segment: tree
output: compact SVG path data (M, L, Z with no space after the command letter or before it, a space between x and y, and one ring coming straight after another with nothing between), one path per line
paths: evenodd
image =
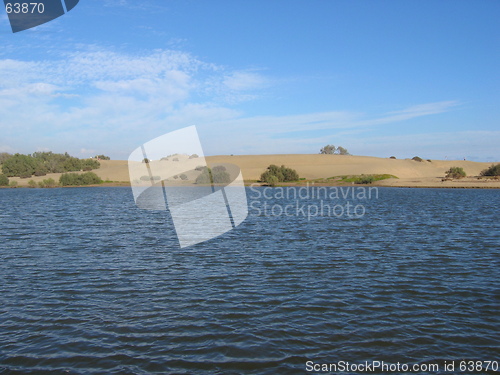
M500 164L496 164L498 165L493 165L486 169L481 172L481 176L500 176Z
M42 164L40 164L35 168L34 175L37 176L45 176L48 172L48 168L44 167L46 166Z
M109 156L107 156L100 154L102 155L97 155L93 158L100 160L111 160Z
M336 150L336 147L333 145L326 145L325 147L321 148L320 153L321 154L334 154Z
M278 182L287 182L299 180L299 175L294 169L288 168L283 165L279 167L275 165L270 165L265 172L261 174L260 180L269 184L269 181L275 181L270 176L275 176Z
M446 176L444 177L451 178L455 178L457 179L462 178L466 176L466 174L462 167L452 167L447 171L446 172Z
M12 157L12 155L8 153L4 152L0 153L0 164L3 164L5 161L11 157Z
M17 153L5 161L2 165L2 172L8 177L12 177L16 176L23 177L30 177L34 174L35 170L39 164L36 159L30 156L19 154Z
M220 165L212 168L212 177L213 183L218 184L225 184L230 182L230 176L225 167Z
M346 149L341 146L340 145L337 149L337 154L342 155L350 155L347 149Z
M0 174L0 186L8 186L9 184L9 180L7 176L3 174Z
M67 158L63 165L65 171L71 172L76 171L80 171L82 168L82 163L80 159L74 157L70 157L68 158Z
M347 149L341 146L340 145L337 149L334 145L326 145L325 147L321 148L320 153L321 154L329 154L346 155L350 155L350 154Z
M90 171L94 169L98 169L100 168L100 164L99 161L92 159L86 159L81 161L81 166L83 171Z
M195 181L196 184L211 184L213 181L211 168L205 167L202 170L200 176L199 174Z

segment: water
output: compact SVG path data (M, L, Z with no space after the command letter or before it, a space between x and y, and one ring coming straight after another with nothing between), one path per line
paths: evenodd
M322 363L380 361L391 363L440 363L465 360L500 360L500 271L499 207L500 190L420 189L379 189L378 199L351 201L366 208L364 216L352 217L259 216L256 208L265 201L253 199L249 217L236 229L220 237L192 247L180 249L168 213L146 211L135 208L130 188L76 188L68 189L0 189L0 373L131 374L171 373L187 374L306 374L306 362ZM294 204L293 200L270 198L270 206ZM300 200L308 205L320 204L317 197ZM248 190L248 198L256 198L257 192Z

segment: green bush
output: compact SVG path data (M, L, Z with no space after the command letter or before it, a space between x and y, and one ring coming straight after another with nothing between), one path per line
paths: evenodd
M295 181L299 180L299 175L294 169L288 168L283 165L279 167L275 165L270 165L265 172L261 174L260 180L264 182L269 183L271 176L275 176L279 182L286 182Z
M179 177L180 179L184 181L188 179L188 176L187 175L183 173L184 174L180 174Z
M9 184L9 180L7 176L3 174L0 174L0 186L8 186Z
M64 162L63 167L65 171L70 172L80 171L82 168L82 161L79 159L74 157L70 157Z
M375 181L375 177L371 175L362 176L364 175L362 175L354 180L354 183L357 184L370 184L374 182Z
M212 182L216 184L226 184L230 182L231 180L229 173L227 171L226 167L225 167L221 165L216 165L218 166L214 166L211 170L212 174Z
M53 179L51 178L47 178L49 179L45 179L42 181L38 182L38 186L41 188L52 188L57 186L57 182Z
M481 176L500 176L500 164L496 164L498 165L493 165L486 169L481 172Z
M42 164L41 164L37 166L34 172L34 175L37 176L44 176L48 173L48 169Z
M212 173L211 169L206 167L202 170L202 171L200 175L196 178L195 183L198 184L210 184L213 182Z
M28 187L31 188L35 188L37 187L37 183L33 180L30 180L28 183Z
M18 182L16 181L11 181L9 184L10 187L14 187L14 188L18 186Z
M423 162L423 159L417 156L416 156L412 158L412 160L420 162Z
M8 153L4 152L0 153L0 164L3 164L5 161L11 157L12 157L12 155Z
M91 159L83 160L70 156L68 153L62 154L55 154L51 152L36 152L31 155L16 154L8 157L4 156L2 160L3 162L2 169L3 173L10 177L19 176L27 179L33 175L38 176L44 176L48 173L61 173L65 172L96 169L100 167L100 162Z
M267 175L265 180L266 184L272 187L276 186L279 182L278 178L276 176L272 175Z
M17 176L27 178L31 177L34 173L39 164L36 159L30 156L20 154L16 154L4 161L2 165L2 172L8 177L12 177Z
M98 169L100 168L100 164L97 160L91 159L86 159L81 161L81 169L85 171L89 171L94 169Z
M87 185L100 184L104 181L93 172L87 172L82 174L70 173L66 173L61 175L59 183L63 186L74 186Z
M446 176L444 177L451 178L455 178L457 179L462 178L466 176L466 174L462 167L452 167L447 171L446 172Z

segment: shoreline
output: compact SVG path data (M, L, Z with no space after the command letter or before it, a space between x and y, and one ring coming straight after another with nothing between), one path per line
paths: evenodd
M279 184L273 187L275 188L294 187L304 187L308 188L317 187L359 187L406 188L416 189L420 188L425 189L500 189L500 181L494 181L492 185L486 182L481 185L474 185L466 186L462 184L449 184L454 181L447 181L448 185L427 184L429 185L405 184L395 185L375 183L369 184L353 184L318 183L311 181L305 181L298 183L294 182ZM109 183L86 185L65 186L43 187L30 187L26 185L16 186L0 186L0 189L31 189L35 190L40 189L54 189L77 188L90 188L123 187L127 188L132 186L129 182L107 182ZM244 181L244 187L272 187L262 183L252 181Z

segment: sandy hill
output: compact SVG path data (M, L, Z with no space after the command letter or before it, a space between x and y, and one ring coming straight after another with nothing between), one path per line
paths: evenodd
M459 160L451 161L436 160L419 162L409 159L395 159L361 156L326 155L314 154L279 154L277 155L239 155L231 156L223 155L206 157L207 163L231 163L240 167L245 180L258 180L261 174L270 164L283 165L296 169L300 176L309 179L325 178L344 175L377 174L390 174L398 177L399 179L384 180L378 184L389 186L463 186L467 187L478 186L485 187L485 182L490 187L500 187L500 181L493 182L481 181L474 177L458 181L441 181L448 169L453 166L463 167L468 176L478 176L481 171L489 167L491 163L476 162ZM119 181L129 181L128 164L126 160L112 160L108 161L101 161L101 168L93 171L104 180ZM45 177L37 177L31 178L37 181L48 177L59 178L59 173ZM20 185L26 185L29 179L19 180Z

